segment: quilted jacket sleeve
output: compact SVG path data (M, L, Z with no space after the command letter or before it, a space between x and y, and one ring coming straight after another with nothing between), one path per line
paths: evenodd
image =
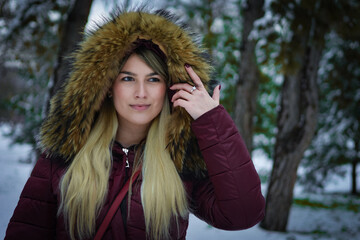
M56 198L52 190L52 165L51 161L43 156L41 156L37 162L22 192L17 206L14 211L6 232L5 240L24 239L55 239L56 218L57 208Z
M262 195L259 177L257 173L244 143L237 129L229 115L220 104L219 106L203 115L192 123L192 128L198 140L199 145L208 169L209 179L198 181L194 184L191 207L193 213L198 217L215 227L227 230L236 230L245 229L253 226L263 219L264 215L265 201Z

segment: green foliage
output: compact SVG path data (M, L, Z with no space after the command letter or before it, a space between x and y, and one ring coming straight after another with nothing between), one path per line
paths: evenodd
M299 206L315 208L328 209L341 209L358 213L360 212L360 204L359 199L350 199L344 202L345 201L338 201L334 200L330 202L326 202L315 200L314 200L307 198L297 198L293 200L293 203Z
M7 105L9 109L13 110L17 116L21 116L22 120L20 123L15 124L11 130L7 135L11 137L14 143L24 144L23 143L31 144L35 150L36 144L35 136L37 136L41 121L42 121L42 114L45 101L46 97L47 83L47 79L41 79L41 75L36 79L35 76L29 75L27 71L20 71L20 74L27 79L28 88L25 89L21 92L12 97L10 101L8 101ZM44 78L47 76L43 76Z
M283 64L280 64L279 56L282 48L284 45L283 41L289 33L285 32L283 28L279 28L279 20L277 17L267 18L266 16L275 15L274 10L270 8L266 8L265 11L265 17L255 24L255 27L251 35L257 41L256 50L256 58L260 73L259 86L255 116L254 117L254 150L261 149L270 160L273 156L273 152L275 141L275 136L277 129L276 123L278 106L280 99L279 93L282 82Z
M350 164L355 161L360 163L359 155L360 153L360 56L360 38L356 41L343 39L334 33L328 41L328 53L327 57L324 61L320 78L322 84L320 90L320 106L318 119L319 123L317 134L312 145L308 151L304 164L306 168L306 175L300 180L310 189L315 190L318 188L322 188L325 182L331 174L335 174L340 175L344 174L342 166L346 164ZM308 179L312 180L310 183Z
M191 1L191 2L179 0L175 1L168 1L168 7L177 7L173 9L180 15L184 16L184 20L194 29L201 34L203 46L209 49L210 56L215 66L216 76L213 77L222 84L221 95L221 102L228 111L232 114L234 105L235 89L234 85L237 79L240 54L241 28L241 17L239 14L239 1L203 0Z
M179 0L177 1L167 1L170 6L177 6L175 10L186 16L189 24L203 35L203 43L206 48L210 49L211 56L214 61L216 69L216 78L222 83L221 96L221 104L226 108L230 115L234 116L235 99L236 91L236 83L238 80L238 75L240 60L240 50L242 26L241 21L242 16L240 6L245 1L229 1L225 2L220 0L200 0L189 3ZM258 59L259 68L268 69L261 71L261 76L259 90L259 96L257 102L257 110L255 118L255 144L254 148L260 148L271 158L276 128L276 108L280 83L276 80L279 69L275 67L272 59L267 57L278 49L275 44L261 48L261 42L259 42ZM261 40L262 34L256 40Z
M224 86L221 91L222 98L221 102L230 114L233 115L234 109L234 104L236 92L236 88L235 86L238 76L240 53L239 48L241 40L241 36L239 34L241 27L238 18L231 18L224 14L223 25L223 32L216 47L217 57L217 62L216 69L218 78Z
M290 74L298 70L304 60L299 56L305 50L302 46L300 37L306 36L311 39L311 44L326 44L321 68L319 72L320 107L318 135L315 139L310 151L306 152L306 160L304 164L308 172L301 182L306 182L313 188L322 187L325 179L330 174L344 174L343 169L338 166L352 162L350 155L354 157L354 151L348 151L349 147L353 149L360 138L353 133L359 132L358 125L359 103L356 99L359 87L358 78L359 61L358 61L360 17L358 13L360 9L358 1L308 1L304 0L300 1L272 0L269 10L273 16L257 26L259 40L257 52L258 61L263 71L274 80L284 73ZM279 80L276 85L271 80L269 85L260 85L259 96L260 104L257 106L262 116L269 116L272 121L276 118L274 114L264 115L262 94L268 95L265 88L269 86L273 94L279 93ZM265 140L263 146L267 153L271 155L271 149ZM273 128L265 130L270 138ZM272 105L278 102L267 102ZM259 139L255 135L255 143ZM339 135L340 128L343 133ZM262 137L261 139L274 139ZM260 132L258 127L255 132Z
M255 119L254 130L255 134L254 139L254 149L261 149L266 154L268 158L271 158L273 154L273 150L275 142L276 126L277 111L278 94L280 90L280 85L275 82L270 76L262 73L260 77L259 90L259 94L257 100L256 112Z

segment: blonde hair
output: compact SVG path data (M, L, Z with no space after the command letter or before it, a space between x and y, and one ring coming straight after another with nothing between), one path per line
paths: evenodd
M100 111L86 143L72 161L60 183L61 200L58 214L63 214L71 239L83 239L90 238L94 235L96 227L96 219L105 201L107 194L109 176L112 165L111 150L118 126L116 111L111 101L106 99ZM166 148L166 132L170 109L167 97L165 97L162 111L153 121L147 135L144 153L137 152L134 164L133 173L136 168L142 165L142 173L143 179L141 189L141 197L144 213L147 234L154 239L169 238L170 223L172 217L185 217L188 213L186 192L181 179L171 158ZM147 64L160 74L167 78L167 68L158 56L148 49L138 49L134 52L145 60ZM131 196L131 187L129 193L129 201ZM128 58L124 58L122 66ZM130 214L130 208L127 213Z
M188 213L188 208L186 194L183 183L171 158L166 148L166 129L169 113L169 103L165 101L163 109L159 117L155 119L148 133L144 154L144 158L142 170L143 176L143 180L141 190L141 195L147 233L155 239L165 239L169 238L169 228L172 216L177 222L177 217L186 217Z
M112 102L107 99L100 111L97 119L91 131L88 139L77 155L75 156L66 172L62 178L60 185L61 200L58 214L63 214L71 239L77 238L82 239L88 238L92 236L96 227L96 219L107 195L108 183L109 176L112 165L112 158L109 148L115 136L118 125L117 117Z

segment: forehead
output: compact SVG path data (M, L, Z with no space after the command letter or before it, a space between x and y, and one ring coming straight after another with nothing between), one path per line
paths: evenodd
M132 54L125 63L121 71L126 71L134 73L151 73L155 71L142 59L136 54Z

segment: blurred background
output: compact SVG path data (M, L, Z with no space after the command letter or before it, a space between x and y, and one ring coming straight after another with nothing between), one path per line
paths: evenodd
M41 122L47 114L49 101L69 73L67 56L73 52L83 37L83 32L90 32L106 21L116 6L132 9L145 4L148 9L164 8L177 15L198 33L204 47L208 49L216 70L215 78L222 83L221 101L233 118L251 153L262 182L263 193L266 198L266 217L259 225L252 229L240 232L229 232L213 229L192 216L190 224L188 238L229 239L360 239L360 198L359 194L360 126L360 0L185 0L151 1L121 0L0 0L0 203L1 207L0 232L3 236L21 190L37 158L36 138Z

